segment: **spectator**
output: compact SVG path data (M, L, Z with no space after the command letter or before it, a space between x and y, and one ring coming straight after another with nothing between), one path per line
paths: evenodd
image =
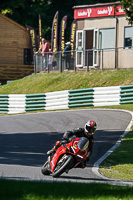
M49 53L48 66L51 70L52 67L54 70L57 64L56 61L55 54L51 52L51 49L49 49L49 52L51 53Z
M71 42L64 43L66 44L65 50L64 48L65 56L64 54L65 58L66 64L66 69L70 69L70 65L71 55Z
M57 65L56 58L55 59L55 54L53 54L53 58L52 65L53 69L55 69Z
M53 56L50 48L49 50L50 54L49 52L48 64L48 67L51 68L52 68Z
M49 50L49 45L47 41L43 38L42 39L42 44L38 51L37 52L37 53L40 52L42 53L44 66L44 70L48 69L47 68L47 61Z

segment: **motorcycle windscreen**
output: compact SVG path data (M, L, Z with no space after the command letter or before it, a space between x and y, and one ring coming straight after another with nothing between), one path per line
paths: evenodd
M89 140L85 137L81 137L79 140L78 144L78 148L82 151L86 150L86 148L87 148L89 144Z

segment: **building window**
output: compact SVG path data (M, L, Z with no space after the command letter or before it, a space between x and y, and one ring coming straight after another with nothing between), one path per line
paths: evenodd
M32 64L31 54L31 50L27 48L25 48L24 51L24 65L28 65Z
M124 27L124 48L131 48L132 46L133 30L133 27L132 26L130 27Z
M100 29L99 32L99 49L114 48L115 48L115 28L109 28L107 29Z

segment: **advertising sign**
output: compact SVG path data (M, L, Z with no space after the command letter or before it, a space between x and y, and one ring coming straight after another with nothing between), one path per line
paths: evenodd
M41 22L41 17L39 13L39 49L41 47L42 43L41 39L42 41L42 35Z
M77 20L75 20L72 22L70 35L71 49L71 58L75 57L74 56L74 53L76 41L76 32L77 24Z
M64 56L65 42L65 31L67 23L67 16L64 16L61 22L60 33L60 51L62 51L62 56Z
M114 10L114 6L110 6L96 7L90 8L92 7L87 8L77 9L74 10L74 19L89 18L104 17L118 15L125 15L125 13L123 9L122 9L120 5L117 5L115 9Z
M58 11L57 11L54 17L52 27L51 42L51 51L54 52L58 51Z
M31 52L31 56L33 60L33 58L34 53L38 50L38 44L36 31L30 26L25 27L27 28L30 38Z

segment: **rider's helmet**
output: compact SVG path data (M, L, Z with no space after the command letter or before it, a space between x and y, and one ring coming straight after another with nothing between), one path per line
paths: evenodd
M87 121L84 127L86 136L90 136L93 135L97 127L96 122L92 120L88 120L90 121Z

